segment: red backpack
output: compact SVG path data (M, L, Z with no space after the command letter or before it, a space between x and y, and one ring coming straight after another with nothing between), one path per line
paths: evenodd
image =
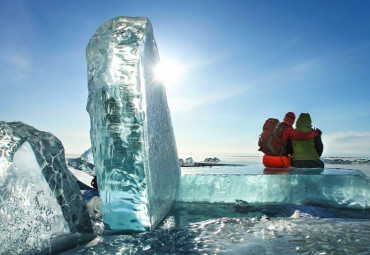
M270 118L265 121L265 122L263 126L263 130L259 137L258 143L259 149L259 151L261 151L266 155L274 156L283 155L285 152L285 148L283 143L282 145L282 135L284 130L287 126L286 123L282 122L281 123L278 119Z

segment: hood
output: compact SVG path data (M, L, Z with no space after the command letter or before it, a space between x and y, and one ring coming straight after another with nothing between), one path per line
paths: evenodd
M296 122L296 126L297 130L304 131L308 131L312 129L312 123L310 115L307 113L301 113L299 116L299 117Z

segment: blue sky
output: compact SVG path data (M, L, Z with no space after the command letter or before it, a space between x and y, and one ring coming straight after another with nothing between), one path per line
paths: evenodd
M370 1L315 0L311 1L236 1L232 0L194 1L90 1L52 1L32 1L0 0L0 120L11 121L20 120L41 130L51 132L62 141L67 153L81 153L89 147L89 117L85 109L87 101L87 66L85 58L85 49L91 37L104 20L120 16L146 16L151 20L161 59L182 67L178 79L165 83L179 154L184 156L207 155L260 155L257 151L257 141L265 119L272 117L282 119L286 112L293 111L297 116L302 112L310 112L314 125L323 131L324 156L361 156L370 157L370 99Z

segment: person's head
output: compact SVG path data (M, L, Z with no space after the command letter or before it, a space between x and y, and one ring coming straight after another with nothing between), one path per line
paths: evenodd
M310 115L307 113L301 113L298 118L296 123L296 127L302 129L306 129L310 130L312 127L312 121Z
M295 114L292 112L288 112L288 114L287 112L284 118L283 121L284 122L289 126L292 126L294 124L295 120Z

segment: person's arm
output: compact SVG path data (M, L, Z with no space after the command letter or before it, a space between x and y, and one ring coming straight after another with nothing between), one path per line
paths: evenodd
M316 136L315 139L315 148L319 156L321 157L321 156L323 152L323 145L320 134L319 136Z
M319 134L320 133L316 130L312 130L308 132L304 132L298 131L292 128L289 129L287 133L289 133L286 135L288 135L287 139L298 140L305 140L313 138L318 136Z

